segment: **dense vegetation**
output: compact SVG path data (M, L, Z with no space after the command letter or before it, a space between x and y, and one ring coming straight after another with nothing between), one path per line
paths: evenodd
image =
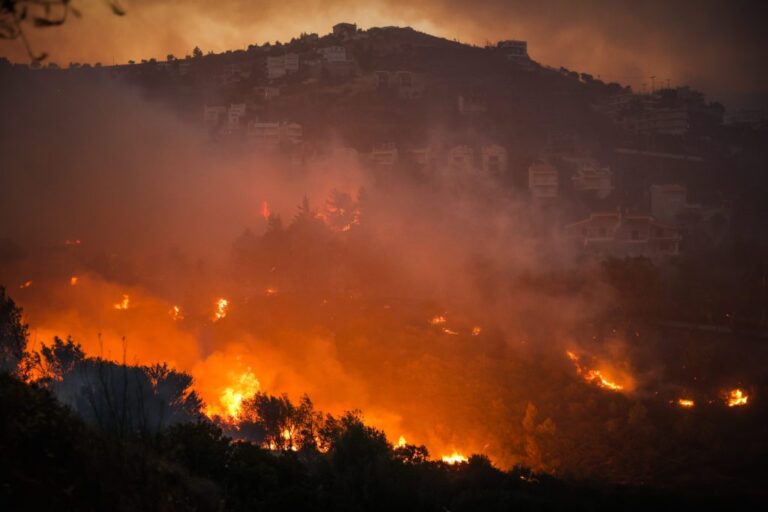
M200 402L192 390L190 377L164 366L136 367L87 357L76 343L58 339L35 354L26 353L26 326L22 324L20 310L2 290L2 347L7 371L0 375L0 447L0 505L3 509L116 510L503 510L517 508L541 510L570 509L646 509L652 506L693 505L727 498L698 490L679 495L646 488L568 482L519 467L506 472L495 468L485 456L473 455L468 462L455 465L432 461L424 446L393 446L382 432L365 425L359 414L352 412L337 418L316 411L307 396L297 405L286 398L259 394L247 401L239 429L207 419L199 413ZM288 428L293 433L289 439L281 434ZM223 427L240 440L228 437Z

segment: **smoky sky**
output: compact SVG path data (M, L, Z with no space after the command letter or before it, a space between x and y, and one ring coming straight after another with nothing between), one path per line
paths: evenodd
M479 0L472 2L457 0L375 0L358 3L346 0L220 1L189 0L181 3L164 0L122 0L127 16L114 17L103 2L79 1L84 17L70 20L65 27L41 30L29 29L34 48L49 53L56 63L85 62L120 63L144 58L187 55L196 44L204 50L217 52L275 40L286 41L302 32L328 33L336 21L357 22L362 28L402 24L443 37L479 45L509 38L528 40L531 57L543 64L586 72L636 87L690 84L732 107L766 102L768 79L764 58L768 36L763 28L764 2L755 1L680 0L676 1L586 0L575 2L564 0ZM0 43L0 54L18 62L28 59L20 41Z

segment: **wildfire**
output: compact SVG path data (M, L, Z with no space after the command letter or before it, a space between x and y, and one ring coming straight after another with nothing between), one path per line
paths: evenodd
M600 387L614 391L621 391L625 387L607 378L600 370L592 369L587 369L581 366L578 356L570 351L565 352L570 360L574 363L577 373L583 377L585 381L596 384Z
M402 448L406 446L407 442L405 437L401 435L398 440L396 446L398 448Z
M445 316L441 315L433 317L430 321L430 325L440 325L445 324L447 320Z
M269 296L273 296L277 294L278 293L277 289L270 287L265 289L265 295Z
M75 286L78 284L79 278L76 276L72 276L69 281L70 285L71 286Z
M442 330L445 334L452 335L458 335L459 333L446 327L445 326Z
M677 404L681 407L686 408L693 408L695 405L695 401L691 399L690 399L681 398L677 400Z
M268 202L265 199L261 204L261 214L264 219L268 219L269 218L271 213L270 211Z
M130 299L129 295L123 293L121 302L117 303L113 305L113 308L117 310L125 310L129 309L130 305Z
M472 330L472 335L475 336L479 336L482 332L482 328L479 326L474 326Z
M179 306L175 305L169 310L169 314L174 321L181 320L185 319L184 318L184 317Z
M747 404L749 397L742 390L737 388L730 391L727 396L727 405L730 407L743 406Z
M65 246L76 246L81 244L81 241L78 239L68 239L64 241Z
M18 287L21 289L29 288L32 284L33 284L31 280L27 280L29 281L26 281Z
M222 319L226 317L228 312L229 305L229 301L224 298L219 298L216 303L216 308L213 319L214 322Z
M242 404L243 400L251 397L257 393L260 389L260 384L257 378L249 369L239 377L235 385L224 389L219 399L219 406L215 406L209 405L206 409L206 415L212 417L217 415L226 417L234 421L238 420L242 410Z
M468 462L468 458L463 455L457 451L455 451L449 455L442 455L442 461L448 464L453 465Z

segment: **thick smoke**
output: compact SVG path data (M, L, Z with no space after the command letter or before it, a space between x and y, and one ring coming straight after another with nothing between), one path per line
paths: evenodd
M505 467L520 462L548 468L543 445L560 427L548 416L562 409L578 378L564 350L573 349L622 381L628 394L635 389L627 351L619 333L593 341L582 327L600 315L610 297L587 262L577 262L554 233L532 231L539 215L493 176L464 174L439 165L434 174L397 177L392 171L376 172L328 148L302 165L258 152L211 144L201 127L119 83L104 81L94 85L61 82L55 89L30 90L7 95L0 147L3 158L0 237L23 250L4 259L0 278L18 298L32 327L33 346L70 334L90 354L141 365L164 361L193 375L196 389L208 404L216 406L223 390L249 371L269 393L309 394L320 408L335 413L359 407L369 422L386 430L391 439L405 434L409 442L424 443L437 455L455 450L487 453ZM327 226L327 201L335 192L356 201L361 216L348 231ZM269 235L262 209L264 200L285 226ZM259 260L276 239L287 248L273 261ZM224 296L230 303L226 318L213 322L216 301ZM572 283L560 278L580 267ZM306 196L310 212L297 208ZM179 306L182 318L173 318L172 306Z

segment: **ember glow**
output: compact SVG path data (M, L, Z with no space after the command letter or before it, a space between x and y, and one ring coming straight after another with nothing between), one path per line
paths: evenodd
M268 219L270 216L270 210L268 202L265 199L261 204L261 215L264 219Z
M218 321L226 317L228 313L229 303L229 299L221 298L217 300L215 305L216 307L213 318L214 322Z
M174 321L182 320L185 318L184 317L179 306L175 305L169 310L169 314Z
M122 311L129 309L130 305L130 299L129 295L125 294L122 295L122 299L120 302L113 304L113 308L117 310L124 310Z
M432 325L441 325L445 324L447 320L445 316L441 315L440 315L433 317L430 321L431 326Z
M745 394L743 390L737 388L728 392L726 402L729 407L738 407L747 405L748 399L749 398L747 394Z
M695 401L691 399L690 399L681 398L677 400L677 404L681 407L686 408L693 408L695 405Z
M76 276L72 276L69 281L70 285L71 286L75 286L78 284L79 278Z
M27 280L29 281L26 281L19 286L20 289L23 289L31 287L33 283L31 280Z

